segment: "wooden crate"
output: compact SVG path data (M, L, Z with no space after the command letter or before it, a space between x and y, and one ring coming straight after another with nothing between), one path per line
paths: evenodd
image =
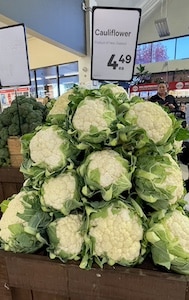
M9 167L1 167L0 170L0 202L1 202L14 194L18 193L23 184L24 180L24 176L23 175L19 170L19 168Z
M16 254L0 250L0 294L2 300L98 300L184 300L189 300L189 294L188 290L189 280L188 276L181 275L160 271L154 268L153 264L145 263L139 267L129 268L118 266L113 267L107 266L103 269L97 267L90 270L81 270L76 262L72 262L64 264L57 260L51 260L46 256L31 254Z
M10 155L11 166L13 167L17 167L19 168L22 162L23 158L21 152L21 142L19 137L15 136L10 136L8 139L8 147Z

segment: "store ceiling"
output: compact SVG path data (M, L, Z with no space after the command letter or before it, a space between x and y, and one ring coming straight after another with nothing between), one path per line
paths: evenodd
M109 7L114 7L137 8L141 8L142 12L140 26L144 28L148 27L148 24L152 24L152 22L153 18L159 16L160 19L162 15L165 16L169 12L169 21L171 28L171 33L172 37L180 35L189 35L189 27L188 18L182 18L182 22L175 22L175 18L178 14L178 0L90 0L91 5ZM181 10L187 11L189 8L189 4L188 0L182 0L182 6L180 6L180 17L182 14ZM0 27L9 25L16 23L14 22L7 24L5 23L6 18L0 14ZM27 32L27 38L32 38L31 31L29 35ZM170 20L170 15L174 15L173 20ZM150 40L153 40L152 36Z
M134 0L136 1L130 0L96 0L97 5L100 6L116 7L135 8L140 8L142 9L142 13L141 22L145 20L146 20L146 18L150 17L151 14L155 12L155 10L160 10L161 5L165 5L167 0Z
M141 22L150 16L156 9L160 9L161 4L162 4L168 0L134 0L136 1L130 0L96 0L94 3L96 2L97 6L114 7L124 7L128 8L131 7L136 8L140 8L142 9L142 13ZM3 22L2 21L0 16L0 18L0 28L9 25ZM29 37L31 36L29 35L28 35Z

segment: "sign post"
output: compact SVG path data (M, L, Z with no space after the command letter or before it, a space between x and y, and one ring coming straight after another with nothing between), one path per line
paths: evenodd
M98 7L97 7L93 7L92 16L92 43L91 76L91 80L127 81L131 81L133 75L138 35L141 13L141 9L127 8Z

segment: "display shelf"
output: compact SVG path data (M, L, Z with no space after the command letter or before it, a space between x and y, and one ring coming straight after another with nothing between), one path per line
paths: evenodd
M50 260L47 256L32 254L17 254L0 250L0 291L1 299L6 300L85 300L160 300L179 300L189 300L189 295L188 288L189 280L188 276L181 275L160 271L154 267L151 263L147 262L143 263L140 267L130 268L119 266L115 266L111 267L106 265L103 269L93 267L91 270L83 270L79 268L78 263L72 262L64 264L57 260Z

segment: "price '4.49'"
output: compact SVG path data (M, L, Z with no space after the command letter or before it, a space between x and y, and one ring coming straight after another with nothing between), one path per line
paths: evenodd
M107 65L108 67L112 67L113 69L117 69L115 68L119 67L120 64L125 64L123 63L129 64L131 61L131 55L125 55L127 56L121 55L117 61L115 58L115 54L112 54L108 61Z

